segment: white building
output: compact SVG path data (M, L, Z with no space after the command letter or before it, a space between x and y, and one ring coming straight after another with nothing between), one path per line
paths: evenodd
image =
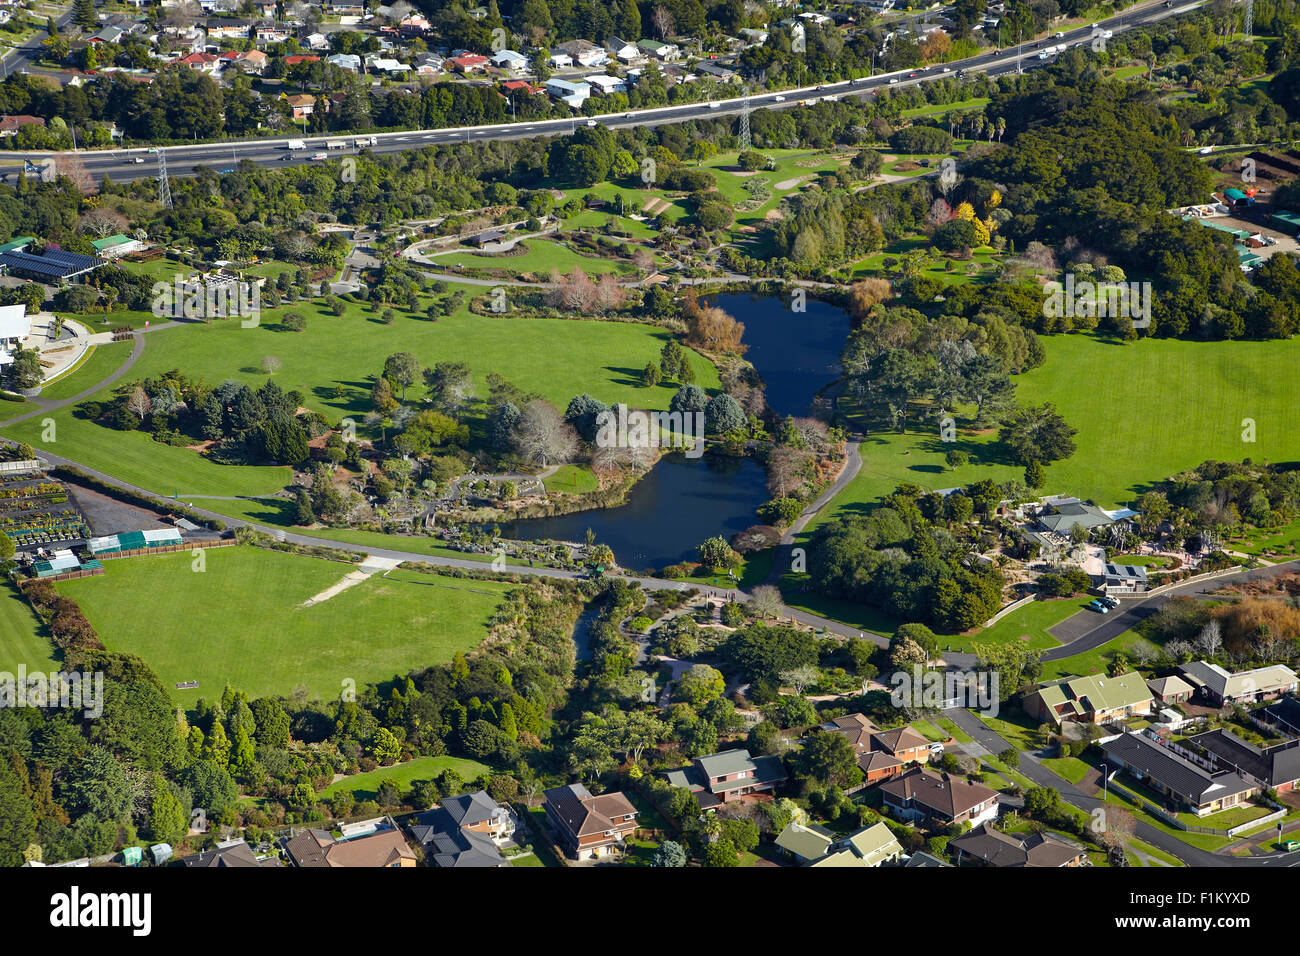
M554 78L547 81L546 86L547 93L575 109L579 109L591 95L591 86L585 82L572 82Z
M490 59L494 66L499 68L517 72L527 70L529 63L529 58L518 52L511 50L502 50L493 54Z
M31 323L30 319L26 314L26 306L22 304L0 307L0 367L13 363L13 351L22 345L30 335Z

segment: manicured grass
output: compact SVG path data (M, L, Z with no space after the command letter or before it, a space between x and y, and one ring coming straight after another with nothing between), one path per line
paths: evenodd
M1169 558L1157 555L1137 555L1128 554L1124 555L1118 555L1113 558L1114 563L1133 566L1141 566L1149 568L1162 568L1169 563Z
M1075 757L1045 758L1040 762L1054 773L1071 783L1078 784L1092 769L1088 764Z
M1130 841L1128 849L1129 862L1131 866L1147 866L1132 851L1136 849L1148 856L1157 859L1166 866L1173 867L1184 867L1184 863L1161 849L1134 837Z
M954 722L950 719L946 717L940 717L936 722L939 728L943 730L951 737L959 743L968 743L972 742L972 738Z
M414 781L432 780L448 769L455 771L468 785L489 769L475 760L446 756L433 757L421 757L402 763L345 777L331 784L317 794L319 798L326 799L339 792L351 792L360 801L374 799L383 781L392 781L404 795Z
M56 401L70 398L96 385L122 365L130 355L133 345L130 341L92 346L90 352L72 369L66 372L52 383L44 386L41 392L41 398Z
M554 473L543 480L543 484L548 492L558 492L570 494L585 494L598 489L598 480L590 469L576 465L566 464L559 467Z
M933 724L925 720L919 719L913 721L910 726L915 730L920 733L932 742L938 742L947 741L949 734L945 731L941 730Z
M1300 340L1199 342L1160 338L1122 344L1088 335L1044 336L1047 358L1044 366L1016 378L1018 402L1036 404L1051 401L1078 432L1074 457L1048 465L1045 492L1076 495L1106 507L1132 502L1155 483L1208 459L1288 461L1300 456L1300 434L1288 425L1300 392L1294 370L1300 363ZM929 426L919 431L920 414L913 412L908 433L874 432L862 443L863 470L810 525L806 532L839 514L861 512L904 481L930 489L959 486L985 477L998 481L1023 478L1023 468L1005 459L992 429L979 434L959 429L957 443L944 443ZM971 464L951 470L944 463L945 453L954 448L971 454ZM1256 442L1242 442L1243 419L1254 420ZM1158 394L1158 410L1151 403Z
M1052 680L1063 677L1088 675L1107 672L1111 657L1118 652L1124 652L1132 661L1134 649L1142 645L1151 650L1157 650L1156 646L1130 629L1122 634L1098 648L1055 661L1044 662L1040 680Z
M370 409L369 390L387 355L409 350L423 362L465 361L473 368L479 395L487 395L487 373L496 371L527 392L537 392L563 409L574 395L587 391L607 402L623 402L638 408L666 408L676 386L643 387L638 383L642 368L657 358L668 336L663 330L639 324L471 315L466 309L435 323L399 308L393 325L384 325L375 312L355 304L339 318L313 302L287 306L307 316L307 331L298 334L279 330L280 309L264 312L257 327L245 329L237 322L218 321L150 333L146 350L129 377L135 379L177 369L212 384L232 378L258 387L267 380L259 365L267 355L279 357L284 366L273 378L282 389L302 391L305 405L335 421L348 416L360 423ZM190 450L157 444L146 433L117 431L76 417L71 408L54 412L57 442L42 443L40 417L5 429L5 436L28 442L159 493L189 495L259 495L279 490L290 481L287 468L217 465ZM701 388L717 388L717 369L693 351L689 356ZM408 403L423 398L422 384L408 390Z
M1038 735L1037 726L1026 716L1018 711L1015 715L1007 714L1002 717L989 717L975 712L988 729L1002 737L1014 748L1022 751L1039 749L1042 745Z
M1106 802L1128 809L1142 822L1147 823L1167 834L1174 837L1191 846L1210 852L1216 852L1231 843L1233 839L1210 834L1206 834L1184 831L1165 823L1162 819L1151 814L1137 804L1118 782L1113 781L1106 795Z
M1220 829L1229 829L1253 821L1274 811L1264 806L1255 804L1235 807L1216 813L1201 817L1190 813L1178 813L1178 819L1188 825L1210 827Z
M57 671L58 666L54 659L54 649L42 623L25 599L21 597L13 586L7 583L0 586L0 671L15 672L18 665L25 665L29 671Z
M541 239L523 239L526 252L516 255L480 255L473 252L457 252L430 256L431 261L441 268L449 269L459 266L466 271L489 270L502 270L515 274L530 272L548 275L554 268L566 274L579 267L589 274L613 272L630 273L637 271L632 263L614 258L598 258L581 254L559 243Z
M349 679L357 688L419 668L449 661L456 651L469 651L486 637L486 623L510 585L487 581L465 581L401 570L373 576L308 609L298 606L355 570L353 565L249 547L205 551L205 571L195 572L189 552L106 561L107 575L62 582L59 590L78 601L108 648L140 655L153 667L176 700L189 706L200 697L215 698L227 682L254 697L267 694L290 695L298 686L322 700L336 697ZM175 690L175 682L199 680L198 689Z
M958 635L941 637L942 649L973 650L979 645L999 645L1014 642L1033 649L1044 649L1059 646L1059 642L1047 630L1081 610L1087 602L1079 598L1066 598L1032 602L1012 612L992 626L970 635Z
M781 588L784 602L789 607L857 627L862 631L889 636L903 623L877 608L844 600L826 597L812 592L801 592L797 589L807 583L806 575L786 574L781 580Z

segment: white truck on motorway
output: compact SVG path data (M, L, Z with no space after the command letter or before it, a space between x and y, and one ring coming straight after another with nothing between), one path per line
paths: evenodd
M327 160L328 156L326 152L316 152L310 157L312 161L318 162Z
M346 149L348 144L345 140L331 140L326 143L327 150Z
M305 141L301 139L291 139L286 142L285 148L290 151L301 150L305 149L306 147Z
M373 146L377 145L377 137L373 135L366 137L356 137L355 144L357 148L363 148L369 146Z

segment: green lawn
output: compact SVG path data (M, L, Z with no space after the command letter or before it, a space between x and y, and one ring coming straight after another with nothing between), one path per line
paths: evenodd
M231 378L257 386L267 380L259 365L270 354L284 363L274 380L284 389L302 391L307 406L335 420L350 416L359 423L370 409L369 388L388 354L410 350L424 362L465 361L473 368L480 395L486 395L487 373L497 371L525 391L537 392L563 409L574 395L587 391L607 402L623 402L635 407L666 408L676 386L640 387L639 376L646 363L657 360L668 333L641 324L471 315L466 309L435 323L399 308L392 325L384 325L372 310L355 305L338 318L315 302L288 306L308 317L306 333L280 331L278 310L267 310L257 327L245 329L237 322L220 321L150 333L144 354L130 374L133 379L177 369L212 384ZM41 417L5 429L5 437L28 442L164 495L260 495L280 490L290 479L288 468L218 465L190 450L162 445L141 432L122 432L78 418L70 407L51 414L57 425L56 442L41 442ZM690 352L698 384L707 389L718 387L717 370L703 356ZM423 397L423 385L413 386L407 401Z
M133 346L133 342L119 342L93 346L88 356L84 357L79 365L64 374L51 384L47 384L41 391L41 398L58 401L70 398L94 386L118 369L129 356Z
M343 579L355 566L250 547L205 551L206 570L193 571L189 552L106 561L107 575L62 582L59 590L78 601L108 648L141 655L154 669L177 701L189 705L201 697L214 698L227 682L253 697L269 694L290 695L298 686L323 699L334 698L350 679L358 692L367 684L419 668L449 661L456 651L468 651L484 640L488 620L510 585L487 581L467 581L400 570L369 578L308 609L299 604ZM199 680L198 689L175 690L175 682Z
M6 584L0 586L0 671L15 672L18 665L25 665L29 671L57 671L58 666L53 657L53 647L45 632L44 626L25 599L20 596L12 585Z
M599 258L581 254L560 243L539 239L523 240L527 251L517 255L482 255L472 252L457 252L430 256L430 260L441 268L450 269L459 266L466 271L489 270L502 270L515 274L529 272L547 275L554 269L566 274L579 267L589 274L612 272L629 274L637 271L633 263L615 258Z
M945 731L951 737L959 743L968 743L972 742L972 738L963 730L950 719L946 717L940 717L936 722L939 728Z
M374 799L383 781L392 781L404 795L413 782L436 779L445 770L454 770L468 785L489 769L484 765L474 760L447 756L434 757L421 757L402 763L345 777L331 784L317 794L322 800L344 791L352 792L358 801Z
M1065 598L1032 602L1015 610L993 625L970 635L945 636L940 639L942 649L972 651L978 645L997 645L1016 642L1033 649L1045 649L1059 646L1059 642L1046 630L1081 610L1087 602L1080 598Z
M1153 484L1208 459L1286 461L1300 457L1300 433L1289 425L1300 390L1294 370L1300 366L1300 340L1211 342L1153 339L1119 344L1085 334L1044 336L1047 358L1043 366L1016 378L1018 401L1037 404L1050 400L1077 431L1075 456L1048 465L1046 492L1076 495L1108 508L1133 501ZM964 485L984 477L999 481L1023 477L1023 468L1004 459L993 432L974 433L959 429L957 443L946 443L914 413L907 433L876 432L862 443L863 470L811 524L805 532L841 513L858 513L905 481L931 489ZM969 452L972 463L955 470L945 466L944 455L953 448ZM1254 420L1256 442L1243 442L1243 419Z
M590 469L581 466L568 464L560 466L554 473L543 480L543 484L548 492L558 492L570 494L585 494L598 489L598 482L596 476Z
M1154 651L1156 646L1133 631L1129 630L1098 648L1055 661L1044 662L1040 679L1045 681L1070 676L1081 676L1107 672L1111 657L1117 652L1125 652L1132 661L1132 651L1139 646L1144 646Z
M1074 757L1045 758L1040 762L1054 773L1071 783L1078 784L1092 769L1086 762Z

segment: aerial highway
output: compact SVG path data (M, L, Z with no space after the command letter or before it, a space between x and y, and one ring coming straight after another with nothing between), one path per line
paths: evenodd
M1059 50L1090 44L1098 32L1108 31L1113 35L1196 9L1207 0L1179 4L1155 0L1093 25L1089 24L1059 34L954 62L790 90L757 93L744 97L603 115L456 128L306 137L299 135L163 147L169 176L187 176L202 166L222 173L244 160L266 164L291 164L311 162L313 156L324 152L331 158L358 153L357 139L375 140L365 148L375 153L396 152L432 145L527 138L571 133L583 125L602 125L611 129L653 126L738 114L745 109L796 109L813 99L871 96L883 89L902 88L954 76L961 72L997 76L1049 65L1055 58L1038 56L1052 46ZM107 175L117 182L158 176L158 149L142 148L82 151L77 155L96 181ZM0 171L8 177L24 168L24 160L39 166L56 153L14 153L0 157ZM327 150L327 142L346 142L346 149ZM287 147L292 140L301 140L305 147L291 150Z

